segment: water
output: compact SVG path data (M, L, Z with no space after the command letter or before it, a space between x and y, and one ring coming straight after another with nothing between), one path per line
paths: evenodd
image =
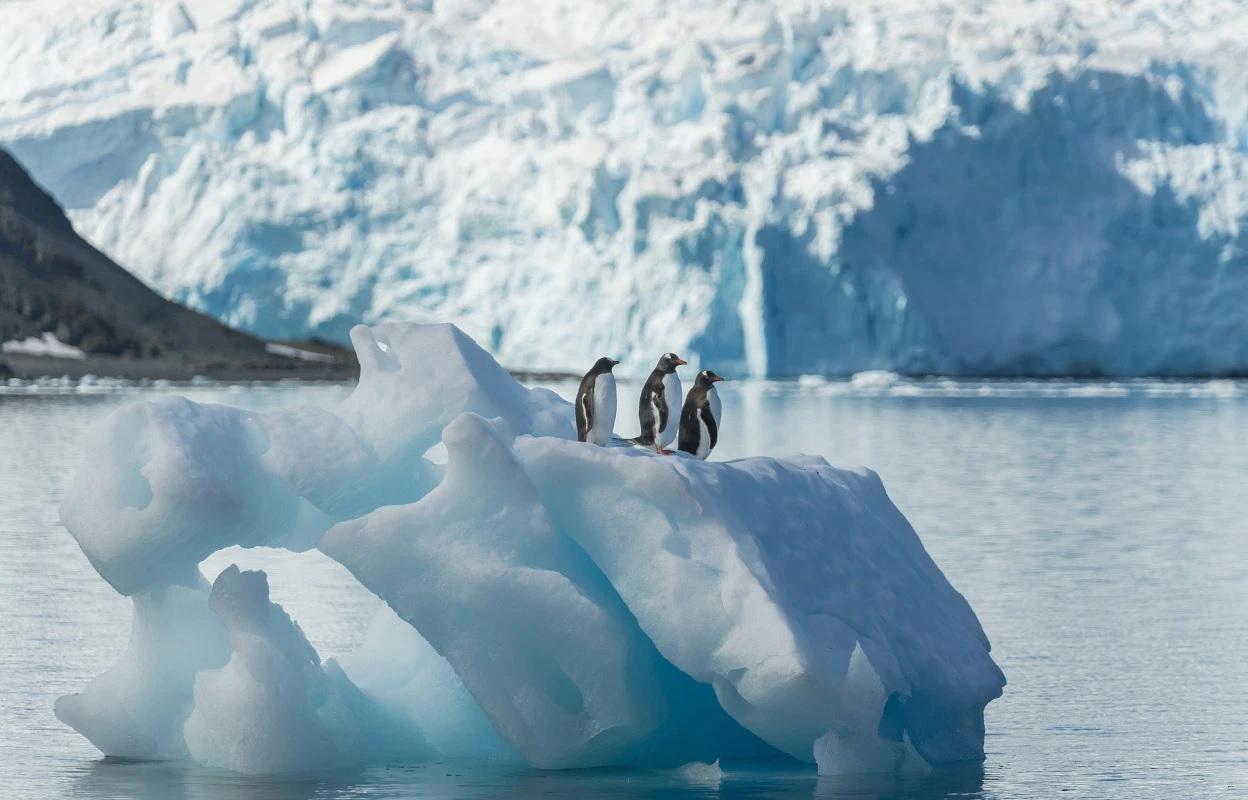
M725 427L717 457L816 451L839 465L868 464L877 470L941 567L976 609L1010 682L1004 697L988 706L987 760L981 768L940 772L922 781L817 778L810 769L756 765L730 766L722 780L623 770L560 773L460 764L369 770L308 781L258 781L182 765L109 762L51 714L55 696L78 690L122 651L128 628L128 603L107 589L57 522L57 502L93 421L122 403L160 391L254 407L331 402L346 391L340 387L231 387L17 386L0 392L0 781L0 796L108 798L407 798L930 797L1243 798L1248 792L1248 383L1045 383L905 382L886 376L863 376L854 383L754 383L724 386ZM203 569L210 578L231 562L269 570L275 599L290 609L325 658L353 648L378 603L327 558L267 551L231 551L213 556ZM621 432L627 432L627 403L621 402Z

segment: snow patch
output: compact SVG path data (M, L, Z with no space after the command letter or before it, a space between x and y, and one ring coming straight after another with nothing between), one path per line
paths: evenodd
M294 347L289 345L274 342L270 342L265 345L266 352L284 357L308 361L324 363L330 363L334 361L333 356L327 354Z
M28 337L22 340L9 340L0 345L0 352L13 354L54 358L75 359L83 359L87 356L82 350L74 346L63 343L51 332L45 332L39 337Z

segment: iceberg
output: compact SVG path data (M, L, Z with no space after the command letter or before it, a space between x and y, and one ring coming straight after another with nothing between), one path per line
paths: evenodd
M328 768L452 758L520 761L541 769L623 765L662 768L746 758L793 758L827 773L908 771L983 757L984 708L1006 683L971 606L948 582L872 471L836 469L818 457L752 458L723 463L575 442L569 405L552 392L526 389L465 333L450 325L389 324L352 330L363 372L357 389L336 407L261 413L172 397L123 407L100 423L62 505L62 520L102 577L135 604L130 646L119 663L56 706L57 716L109 755L185 760L251 774L292 774ZM267 575L227 567L210 586L198 570L205 556L232 545L321 549L387 604L357 652L322 661L290 615L270 600ZM428 460L440 444L446 464Z
M537 492L507 440L484 418L467 413L453 420L442 433L449 460L443 481L416 504L383 508L329 530L319 548L340 563L410 623L455 668L498 732L532 765L545 768L641 763L678 765L699 757L771 755L770 749L745 732L722 711L705 685L698 685L663 661L594 564L551 524Z
M0 140L63 205L78 232L164 295L267 338L346 340L355 322L452 320L511 368L573 370L605 353L623 359L620 374L646 374L655 353L674 350L726 374L847 376L867 371L985 375L1248 375L1248 217L1248 107L1242 99L1248 5L1224 0L1145 0L1124 5L1077 0L920 3L766 0L736 2L595 0L534 10L532 0L481 0L468 12L438 3L358 2L49 0L0 3Z
M197 571L191 586L164 585L132 597L133 607L130 640L121 660L93 680L83 692L58 698L53 709L57 718L83 735L102 752L114 757L138 760L177 760L189 757L181 730L193 704L193 683L200 671L223 666L230 657L225 633L208 608L209 585Z
M361 762L364 734L346 701L322 668L320 659L299 628L283 609L270 601L267 577L263 572L244 572L231 565L218 576L210 593L209 606L227 632L231 652L228 663L218 668L201 670L194 678L192 709L182 728L190 757L201 764L249 774L272 774L351 766Z

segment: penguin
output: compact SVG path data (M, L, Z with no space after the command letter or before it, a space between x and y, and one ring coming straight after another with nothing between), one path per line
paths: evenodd
M675 368L688 363L673 353L667 353L662 356L642 388L639 403L640 434L634 441L639 444L653 448L661 454L670 455L671 451L666 449L676 438L680 419L670 404L677 402L682 395L682 387Z
M710 370L704 370L698 373L694 384L684 402L680 419L679 438L679 449L705 461L717 443L721 414L721 402L714 384L723 381L722 377Z
M581 380L576 397L575 410L578 440L604 447L611 438L616 417L616 386L612 369L620 362L609 358L603 357L598 359Z

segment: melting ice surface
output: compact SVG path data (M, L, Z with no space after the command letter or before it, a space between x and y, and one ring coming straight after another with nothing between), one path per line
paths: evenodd
M984 708L1005 685L975 614L936 566L873 472L837 470L820 458L752 458L720 463L576 443L569 404L550 391L524 388L468 337L450 325L384 325L351 332L363 371L357 389L336 408L263 413L169 397L123 407L100 424L62 504L61 519L104 580L134 603L131 644L116 665L56 705L56 715L109 755L141 759L183 759L249 774L301 773L332 767L459 757L523 762L542 768L636 765L660 767L738 758L788 757L818 764L820 773L907 772L983 757ZM389 605L346 666L321 658L289 614L271 600L266 574L226 568L210 587L198 569L203 558L232 545L322 550ZM444 467L426 457L440 443L448 456Z

